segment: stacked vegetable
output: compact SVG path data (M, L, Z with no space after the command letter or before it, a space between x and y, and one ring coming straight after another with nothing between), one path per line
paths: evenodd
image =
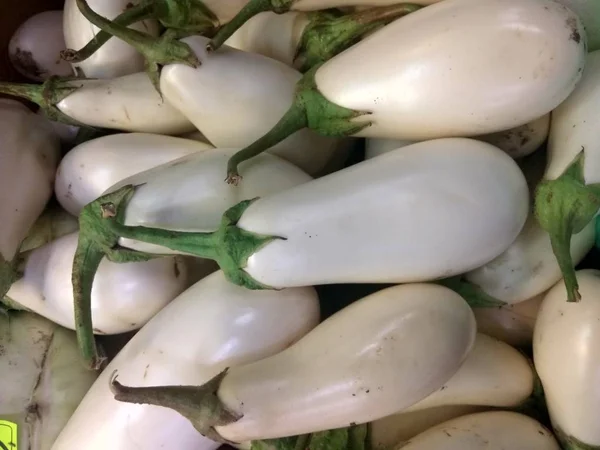
M9 445L34 449L85 450L149 448L214 449L223 444L254 450L514 449L539 450L600 448L598 374L600 365L600 273L594 259L595 219L600 209L600 151L596 112L600 103L600 10L595 0L428 0L405 3L395 0L77 0L66 0L64 10L43 13L24 22L9 44L12 64L31 84L0 82L0 93L38 104L38 114L15 100L0 100L0 292L4 304L0 321L0 422L20 430ZM105 335L131 334L114 357Z

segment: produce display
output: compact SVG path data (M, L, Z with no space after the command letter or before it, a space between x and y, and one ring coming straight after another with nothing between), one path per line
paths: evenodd
M15 76L0 80L0 389L0 450L134 450L139 448L281 450L600 450L600 253L600 4L599 0L65 0L62 10L48 7L13 24L14 34L0 43Z

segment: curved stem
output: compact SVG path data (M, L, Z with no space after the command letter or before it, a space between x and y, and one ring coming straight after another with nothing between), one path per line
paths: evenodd
M74 306L75 326L77 338L82 356L87 367L93 370L97 370L102 369L106 361L106 357L100 355L97 348L93 328L91 308L91 295L94 278L100 264L104 256L104 252L93 243L88 240L85 234L80 233L77 247L73 263L72 280L74 299Z
M308 121L304 107L295 103L291 107L274 127L269 132L247 147L234 154L228 161L226 182L237 186L242 177L239 175L238 167L241 163L254 157L262 153L280 142L297 131L307 127Z
M78 50L68 49L61 52L61 58L72 63L79 63L89 58L107 42L114 36L105 31L100 30L84 47ZM113 22L119 25L127 27L137 22L152 18L154 10L154 2L143 2L128 9L115 18Z
M261 12L271 11L280 14L288 11L295 0L250 0L234 18L229 22L221 27L207 46L207 50L212 51L216 51L240 28L250 19Z
M333 17L329 14L318 12L313 14L310 22L306 27L302 35L301 41L295 59L295 64L301 72L305 72L317 65L325 62L350 47L360 40L367 34L397 19L422 8L423 6L407 3L374 8L339 17Z
M561 176L554 180L545 180L538 185L535 195L535 213L540 226L549 233L553 251L564 278L568 302L578 302L581 297L570 248L572 235L580 232L594 217L600 209L600 185L586 185L583 173L584 163L584 155L583 150Z

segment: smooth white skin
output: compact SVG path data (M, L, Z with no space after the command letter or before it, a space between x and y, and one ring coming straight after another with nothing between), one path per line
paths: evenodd
M538 422L530 417L517 413L505 411L491 411L463 416L440 424L414 437L402 447L395 447L395 450L431 450L435 449L458 450L561 450L551 432Z
M547 114L540 118L521 126L500 132L474 137L475 139L490 143L504 151L510 156L515 159L529 155L539 148L546 139L548 135L550 124L550 114ZM414 141L393 139L387 139L367 138L365 158L369 159L405 146L415 143Z
M10 313L10 318L0 315L0 345L2 352L0 359L0 376L2 380L2 393L0 397L0 416L4 419L16 422L20 430L19 447L35 450L49 450L56 438L75 410L77 406L97 377L97 373L86 369L80 358L75 333L34 314L19 312Z
M554 427L590 446L600 446L600 433L597 420L600 409L600 396L597 389L598 371L600 364L600 350L597 345L600 334L600 272L593 270L583 270L576 272L582 297L579 303L567 303L564 285L562 281L552 288L544 299L536 322L533 345L535 366L543 385L549 413Z
M374 450L388 450L398 444L402 443L434 426L454 418L469 414L485 411L485 407L469 405L450 405L409 412L403 412L382 418L369 424L369 437L371 445Z
M235 423L215 428L225 438L234 442L287 436L343 427L354 422L360 424L384 417L412 405L438 389L458 370L474 343L476 326L472 312L462 298L445 287L428 284L412 284L392 287L378 292L350 305L325 321L297 343L281 353L254 363L230 369L217 392L224 405L244 416Z
M209 38L195 36L183 39L199 57L202 65L196 69L180 64L169 65L163 68L161 75L161 90L165 99L182 112L206 137L216 148L245 148L266 133L277 123L292 104L297 82L301 77L299 71L271 58L226 47L207 56L206 48ZM291 162L313 176L323 168L335 152L337 140L320 136L305 128L270 149L269 153L275 154Z
M69 117L86 125L132 132L143 132L172 135L176 135L195 130L194 126L177 110L161 97L150 81L146 73L142 72L107 80L82 80L72 81L71 85L81 88L69 95L57 104L58 108Z
M404 17L379 30L327 62L316 71L315 78L318 89L330 102L357 111L367 111L373 114L356 118L355 123L373 123L356 134L357 136L417 140L454 136L470 136L491 133L519 126L538 118L555 108L571 93L580 77L585 63L585 33L578 17L562 5L546 0L445 0Z
M124 224L132 226L144 226L182 231L215 231L219 226L224 212L241 201L287 190L301 184L311 181L311 177L287 161L270 154L262 154L252 160L244 162L241 168L244 174L244 181L237 187L229 185L223 181L228 159L239 149L216 149L210 151L195 153L123 180L108 190L109 192L127 184L140 185L128 202ZM120 244L140 251L173 254L173 250L128 239L121 239Z
M289 190L259 199L246 210L238 224L240 228L257 233L284 237L288 239L272 241L251 256L245 269L257 281L273 287L338 283L426 281L460 274L486 263L506 250L518 235L526 219L528 210L528 188L522 173L514 161L499 149L483 142L461 138L450 138L423 142L399 149Z
M403 411L407 412L449 405L475 405L495 407L514 407L519 405L532 394L534 385L534 377L530 364L522 354L507 344L489 336L479 333L476 338L473 348L460 368L440 389Z
M109 379L114 370L118 371L119 382L137 386L146 386L170 384L198 385L204 383L225 368L256 361L279 352L298 340L319 323L319 305L316 291L311 287L289 289L280 291L250 291L229 283L221 272L216 272L187 290L143 327L109 365L86 396L55 444L54 450L81 450L81 442L86 442L86 450L130 450L134 448L174 448L180 450L213 450L221 445L200 435L184 417L169 409L146 405L137 405L116 401L109 388Z
M476 285L488 294L506 303L513 304L524 301L546 291L562 278L562 274L554 255L548 233L540 227L533 212L528 218L526 223L521 232L511 245L503 253L493 260L478 268L469 272L465 276L466 280ZM591 221L581 232L572 236L570 249L574 264L578 264L585 256L593 246L595 237L594 221Z
M52 76L73 76L73 70L70 64L60 58L60 52L66 48L63 33L63 11L46 11L33 16L26 20L13 35L9 43L8 53L12 66L22 75L33 81L43 81Z
M600 51L596 51L587 55L586 67L581 80L576 89L569 98L553 111L548 147L549 158L545 176L546 179L556 179L571 165L578 154L583 150L585 155L584 176L586 184L595 183L600 183L600 132L595 122L600 101Z
M515 304L498 307L490 307L474 308L473 311L476 319L479 332L496 338L514 347L530 347L532 342L534 326L541 303L546 293L543 293L528 300Z
M226 41L225 45L248 52L257 53L282 62L289 66L293 67L299 45L304 31L310 20L307 14L298 12L290 12L282 14L278 14L271 12L264 12L255 16L248 21Z
M144 57L128 44L118 38L112 38L89 58L80 63L74 64L74 66L80 68L88 78L112 78L144 71ZM75 0L65 0L63 27L64 37L67 48L77 50L81 49L98 33L99 29L90 23L81 13L78 8ZM127 9L128 5L141 3L139 0L89 0L88 4L96 12L107 19L112 20ZM147 33L153 36L158 36L159 30L158 23L154 20L147 20L133 24L130 28Z
M120 181L131 176L193 153L206 151L213 148L211 145L174 137L143 133L131 133L111 135L88 141L72 149L62 160L57 171L55 185L55 194L61 205L72 214L78 215L84 206L102 195L106 190Z
M188 287L187 269L178 256L134 263L118 264L103 260L96 274L93 285L91 306L95 334L118 334L138 329L185 289ZM78 233L72 233L35 250L28 256L23 277L13 284L6 295L17 303L69 329L75 329L73 302L73 289L71 279L73 259L77 245Z
M9 100L1 100L0 105L0 229L0 255L7 261L11 261L29 230L43 210L52 193L55 171L59 159L60 143L46 122L28 109L23 104Z

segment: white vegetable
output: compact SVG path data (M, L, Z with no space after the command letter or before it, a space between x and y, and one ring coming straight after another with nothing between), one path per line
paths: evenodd
M534 359L536 368L543 385L550 416L554 427L565 448L597 448L600 444L600 431L596 420L600 411L600 396L596 388L598 368L600 364L600 351L596 343L600 337L600 272L593 270L582 270L577 272L581 296L581 302L567 304L564 283L559 283L550 290L544 299L539 312L534 333Z
M372 124L359 132L361 136L418 140L437 137L474 135L494 132L525 124L551 111L571 93L580 77L585 63L585 35L579 18L560 4L545 0L446 0L411 14L388 25L321 66L315 74L316 87L329 102L356 111L370 111L369 115L354 121Z
M499 307L482 307L473 309L477 323L479 332L492 336L515 347L528 347L532 344L534 326L541 302L545 295L545 292L528 300L515 304L510 304Z
M459 370L438 390L419 402L409 407L403 412L407 412L448 405L477 405L495 407L515 407L520 405L531 396L534 386L534 375L527 359L519 352L508 345L494 338L482 334L478 334L473 348Z
M73 70L70 64L60 58L60 52L65 49L65 45L62 27L63 19L63 11L46 11L31 17L20 26L12 37L9 43L8 54L12 65L20 74L34 81L43 81L52 76L73 76Z
M244 147L260 137L275 125L292 103L297 82L301 77L300 73L280 62L260 55L243 52L229 47L224 47L218 52L207 55L206 46L209 40L199 35L183 39L194 51L203 64L196 69L180 64L168 65L162 69L160 87L165 99L181 111L214 146L220 148ZM323 168L336 150L337 140L320 136L308 129L299 132L272 148L270 152L288 160L308 173L313 175Z
M118 264L103 260L95 278L92 291L92 314L96 334L116 334L138 329L188 286L186 268L179 258L159 258L145 262ZM67 328L74 329L73 289L71 279L74 254L77 246L78 233L72 233L35 250L28 256L25 264L23 277L13 284L7 295L13 301Z
M223 214L226 210L240 201L287 190L295 186L310 181L311 177L296 167L284 160L273 155L265 154L255 161L250 161L246 167L247 175L244 185L237 188L222 182L227 160L236 150L216 149L212 151L195 153L123 180L107 191L113 191L117 188L128 184L139 185L128 204L125 219L127 225L158 227L173 230L198 231L212 231L218 228ZM129 240L121 240L120 244L140 251L155 253L173 253L168 249Z
M238 415L238 421L214 428L223 438L236 442L293 435L348 426L352 423L363 423L383 417L413 404L436 390L457 371L473 344L475 336L475 323L471 310L459 295L439 285L414 284L397 286L380 291L353 304L332 316L295 344L277 355L249 364L231 368L218 384L217 399L232 413ZM123 401L162 404L177 409L178 399L188 399L191 391L175 389L148 395L135 389L115 384L116 398ZM212 420L204 422L197 415L193 425L201 432L219 423L213 414ZM195 397L195 406L214 399L212 388L207 398ZM185 411L191 415L194 404Z
M144 59L135 49L119 39L111 39L89 58L82 62L74 65L84 71L85 77L94 78L112 78L139 72L144 69ZM80 12L75 0L65 0L63 30L67 48L77 50L86 45L96 34L99 30L89 22ZM139 0L88 0L89 5L101 15L111 20L126 10L131 5L139 3ZM131 28L147 33L157 37L159 32L158 24L153 19L133 24Z
M546 139L548 135L550 124L550 115L546 114L540 118L526 124L508 130L480 136L473 137L475 139L490 143L504 151L515 159L527 156L540 147ZM403 146L410 145L412 141L392 139L382 139L368 138L366 141L366 160Z
M88 141L74 148L62 159L57 172L55 186L56 197L62 206L72 214L78 215L83 207L100 196L111 186L128 177L192 153L203 151L212 148L212 146L184 139L153 134L132 133L111 135Z
M0 295L4 294L10 285L10 271L8 265L13 259L29 230L43 210L52 193L52 186L60 149L59 142L45 121L33 113L22 104L8 100L0 100L0 179L2 184L0 210Z
M133 405L116 401L109 388L109 379L114 370L118 370L121 381L147 386L169 383L198 384L204 383L226 367L248 363L275 354L293 343L318 324L319 306L317 294L313 288L298 288L279 291L249 291L228 282L220 271L188 289L144 326L109 365L89 392L55 444L55 450L81 450L81 443L86 442L85 450L100 450L109 447L114 450L130 450L134 448L165 448L207 450L216 449L220 444L211 441L199 434L186 419L169 409L146 405Z
M70 94L56 105L58 109L69 117L82 123L90 126L128 131L175 135L194 130L194 126L178 111L160 96L145 73L140 73L104 80L79 80L68 82L68 86L79 87L79 89Z
M540 227L535 216L531 214L521 232L513 243L498 257L484 265L466 274L466 279L497 299L510 304L522 302L546 291L562 278L561 271L553 251L549 234ZM593 246L595 237L594 225L591 221L581 232L572 236L570 249L574 264L578 264L585 256Z
M284 192L259 199L247 209L238 223L239 228L255 233L287 238L271 242L251 255L244 269L254 280L269 286L279 287L347 282L415 282L459 274L492 259L507 248L518 234L526 218L528 199L527 187L522 174L514 162L503 153L490 145L473 140L453 138L425 142L412 145Z
M537 421L525 415L504 411L493 411L463 416L440 424L416 436L404 445L395 448L405 450L432 450L436 449L455 450L559 450L560 447L550 432Z
M11 312L9 317L0 314L0 378L2 382L2 395L0 403L0 418L16 423L18 430L18 448L34 450L49 450L58 435L96 378L97 373L85 369L80 360L75 336L73 332L60 327L45 319L30 313L20 312Z
M388 450L393 447L408 440L432 427L451 419L473 413L485 411L486 407L469 405L450 405L408 412L403 412L382 418L369 424L369 436L371 447L375 450Z

